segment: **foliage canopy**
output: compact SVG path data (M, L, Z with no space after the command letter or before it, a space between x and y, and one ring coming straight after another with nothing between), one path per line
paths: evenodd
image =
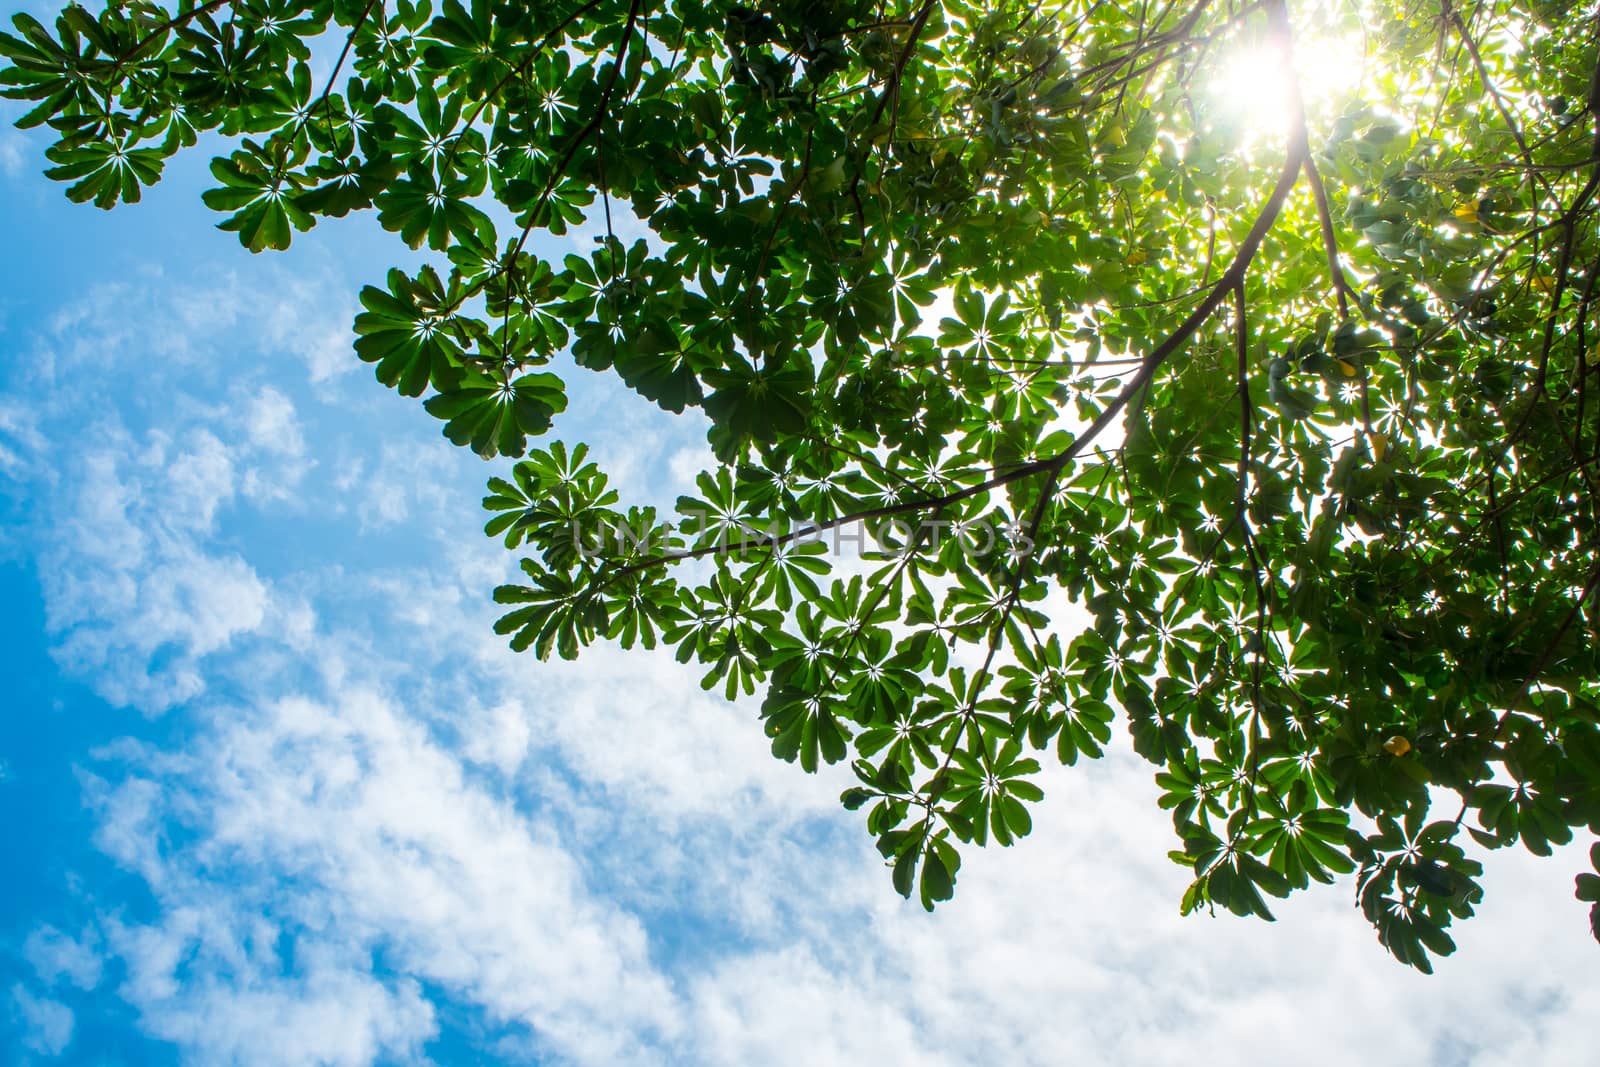
M488 533L522 553L526 584L495 590L513 647L569 657L596 640L672 648L730 696L757 693L774 754L807 768L848 759L860 781L842 801L862 810L900 892L932 905L951 896L963 847L1028 835L1041 760L1101 756L1119 716L1157 775L1192 882L1181 907L1270 916L1266 900L1355 871L1359 904L1390 953L1426 971L1479 899L1480 854L1518 843L1539 855L1600 823L1600 379L1595 317L1600 127L1595 15L1569 0L1367 0L1338 5L1202 0L906 0L711 0L184 0L118 0L97 14L72 4L50 28L23 14L0 40L0 83L53 138L49 172L77 202L133 202L182 148L220 146L205 201L249 250L281 249L318 221L367 210L431 262L363 291L355 348L383 384L424 402L455 444L521 461L490 482ZM621 501L581 445L528 448L563 408L570 365L611 374L666 411L700 410L718 463L672 516ZM1263 51L1283 62L1251 91L1284 106L1271 129L1242 119L1216 79ZM1302 101L1299 74L1340 41L1357 48L1349 92ZM827 539L868 520L884 540L858 560L829 554ZM596 233L592 255L542 255L540 234ZM1600 875L1581 875L1578 896L1600 901Z

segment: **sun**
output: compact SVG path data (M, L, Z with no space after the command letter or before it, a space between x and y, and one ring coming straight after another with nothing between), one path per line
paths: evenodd
M1277 48L1264 43L1242 44L1219 55L1213 64L1213 73L1207 84L1207 94L1218 118L1241 128L1247 137L1276 136L1285 131L1289 118L1288 96L1284 79L1282 54ZM1359 39L1333 36L1313 36L1297 40L1292 65L1307 112L1312 116L1359 90L1365 73L1366 55Z

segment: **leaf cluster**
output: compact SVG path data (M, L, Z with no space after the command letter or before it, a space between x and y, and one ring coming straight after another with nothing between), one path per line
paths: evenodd
M383 385L423 401L452 443L520 461L490 483L488 533L523 555L524 582L495 590L512 647L571 658L597 640L671 649L729 697L755 694L774 755L809 770L845 762L858 780L841 799L863 815L899 891L931 907L953 895L963 849L1028 836L1044 761L1102 757L1120 722L1156 773L1191 883L1180 907L1270 917L1269 899L1353 875L1360 908L1395 958L1426 971L1480 897L1481 853L1517 844L1541 855L1600 824L1600 362L1594 294L1600 278L1600 84L1594 35L1566 0L1366 5L1359 14L1253 6L984 2L574 0L538 5L480 0L119 0L97 14L70 4L51 27L22 14L0 39L0 91L30 105L18 125L50 131L50 176L101 208L131 201L204 132L227 141L204 201L251 252L284 248L317 222L366 210L432 263L362 291L355 349ZM537 442L566 405L559 359L621 380L647 403L704 418L717 463L669 515L623 503L582 446ZM1253 138L1204 87L1245 46L1314 50L1318 33L1368 38L1373 69L1357 95L1303 103L1290 64L1288 129ZM542 236L594 234L590 255L545 256ZM309 57L330 42L339 54L327 83L312 83ZM865 523L868 551L838 550Z

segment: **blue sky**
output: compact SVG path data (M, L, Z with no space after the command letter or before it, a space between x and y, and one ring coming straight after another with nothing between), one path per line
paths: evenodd
M1570 878L1587 864L1576 847L1546 862L1519 853L1491 857L1486 902L1434 979L1411 974L1382 953L1344 885L1289 902L1276 923L1177 917L1184 881L1148 769L1123 748L1096 765L1053 773L1028 842L968 857L956 900L932 916L895 896L857 817L838 810L839 774L810 777L769 757L752 702L724 704L670 657L595 648L576 664L542 664L504 649L487 595L515 561L481 534L480 497L492 466L448 445L419 406L377 386L349 349L356 292L407 255L368 220L322 226L284 256L250 257L199 205L203 160L180 161L144 204L107 213L69 204L42 176L40 139L5 129L0 142L0 669L0 809L6 854L0 886L0 1062L11 1064L408 1064L1163 1063L1290 1053L1299 1063L1591 1064L1600 975ZM697 421L674 418L580 370L558 434L588 442L631 500L671 501L706 455Z

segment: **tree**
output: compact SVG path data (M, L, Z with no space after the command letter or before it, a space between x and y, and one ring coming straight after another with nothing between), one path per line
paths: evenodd
M841 799L865 816L898 890L930 907L952 895L963 847L1027 836L1041 758L1100 757L1120 717L1159 780L1192 881L1181 907L1270 916L1266 900L1355 871L1360 905L1390 953L1425 972L1481 896L1479 854L1518 843L1539 855L1600 823L1600 351L1590 334L1599 269L1600 99L1595 16L1567 0L1319 6L1182 0L1144 4L823 0L560 0L547 4L414 0L118 0L97 15L74 3L49 28L23 14L0 40L5 95L30 102L18 125L51 131L50 173L75 201L134 202L180 149L221 144L205 201L249 250L281 249L319 220L369 210L430 262L362 291L355 353L485 458L527 456L489 483L487 532L522 553L526 584L495 589L512 647L571 658L592 641L672 648L730 696L757 693L774 754L805 768L848 760L860 782ZM615 374L649 403L704 416L717 462L673 516L622 502L581 445L527 448L562 409L570 365ZM1251 91L1284 106L1275 128L1251 127L1208 87L1263 54L1279 61ZM1366 66L1357 92L1303 101L1299 81L1322 52L1354 40ZM596 231L592 256L543 257L536 236ZM876 541L856 560L826 553L824 541L867 522ZM1578 896L1600 901L1600 876L1581 875Z

